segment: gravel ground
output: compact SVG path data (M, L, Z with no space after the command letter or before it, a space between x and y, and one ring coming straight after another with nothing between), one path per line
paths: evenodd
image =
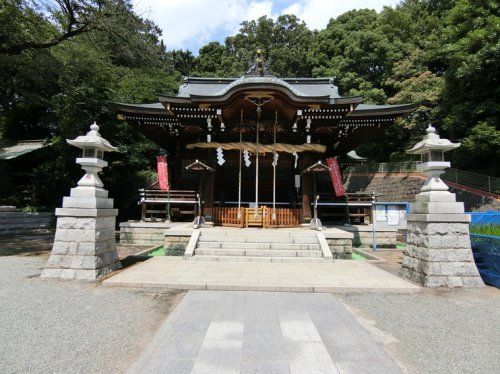
M82 283L48 280L43 280L38 277L47 259L46 255L40 256L0 256L0 373L84 373L123 372L136 358L181 297L182 293L159 294L115 288L106 288L94 283Z
M357 317L360 322L371 331L373 336L383 345L392 357L403 364L410 373L498 373L500 362L500 290L489 287L479 290L441 291L425 291L420 294L403 295L383 294L354 294L341 297L343 301Z

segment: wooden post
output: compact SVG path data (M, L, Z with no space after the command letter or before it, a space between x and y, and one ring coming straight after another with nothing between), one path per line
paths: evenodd
M206 172L206 182L204 187L205 189L204 193L205 195L205 207L209 209L214 206L214 175L216 171L212 172ZM215 169L215 154L213 150L209 149L207 151L207 165Z
M310 202L311 188L311 173L306 173L302 175L301 191L302 189L302 216L304 222L309 222L311 218L311 206ZM302 158L302 164L307 166L312 163L312 158L311 154L304 152Z

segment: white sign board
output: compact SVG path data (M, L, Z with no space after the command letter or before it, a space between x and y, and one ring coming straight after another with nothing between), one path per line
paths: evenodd
M375 205L375 220L378 222L383 222L387 221L387 213L385 205Z
M389 225L398 225L399 221L400 214L399 212L400 210L398 206L396 205L388 205L387 208L387 220Z

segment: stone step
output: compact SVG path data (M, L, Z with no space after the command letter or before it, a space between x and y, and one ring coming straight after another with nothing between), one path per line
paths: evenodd
M266 243L253 243L231 242L197 242L197 248L210 248L233 249L249 249L272 250L270 249L279 250L319 250L320 248L319 244L288 244Z
M199 242L234 242L236 241L240 243L267 243L290 244L317 244L317 237L296 238L284 237L238 237L226 236L204 235L200 235Z
M318 250L283 250L263 249L265 250L257 249L228 249L206 248L196 248L195 251L195 255L220 256L234 256L257 257L312 257L316 258L318 257L322 257L322 252Z
M243 256L223 256L201 255L194 255L196 256L186 258L187 261L208 261L231 262L277 262L284 263L282 262L303 263L330 263L334 261L331 259L325 259L321 257L265 257Z

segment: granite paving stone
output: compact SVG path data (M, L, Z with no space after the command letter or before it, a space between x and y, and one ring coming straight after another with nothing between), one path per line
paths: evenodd
M287 362L273 361L243 361L241 367L241 374L290 374L289 366Z
M401 373L400 369L385 352L371 338L335 296L328 294L288 293L237 291L230 292L218 291L189 291L150 345L131 367L129 373L158 372L168 372L169 368L179 366L181 374L192 362L192 368L189 373L217 374L234 373L313 374L355 372L363 373L372 368L374 372ZM178 363L173 358L186 360ZM205 319L201 315L206 308Z
M421 292L421 288L403 279L384 271L365 261L339 260L329 263L306 264L302 263L264 263L238 262L226 263L214 261L187 261L180 257L166 256L157 256L121 272L105 280L102 285L109 286L136 287L149 286L156 288L243 291L278 291L309 292L341 292L387 291L403 293Z

